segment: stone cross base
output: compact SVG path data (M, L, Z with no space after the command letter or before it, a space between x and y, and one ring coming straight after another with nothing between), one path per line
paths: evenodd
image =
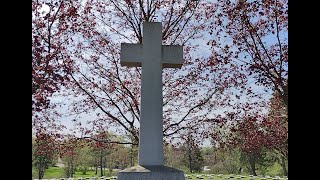
M119 171L117 178L117 180L185 180L184 173L180 170L165 166L157 165L153 166L136 166Z

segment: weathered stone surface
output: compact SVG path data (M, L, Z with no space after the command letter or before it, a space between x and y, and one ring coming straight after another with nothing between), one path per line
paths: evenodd
M183 180L185 179L184 174L181 170L177 170L177 169L165 166L133 166L135 167L128 168L119 172L117 179L118 180Z

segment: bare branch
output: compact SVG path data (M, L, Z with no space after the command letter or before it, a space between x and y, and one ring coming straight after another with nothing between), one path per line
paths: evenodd
M90 98L98 108L106 114L109 116L107 117L109 117L117 122L125 129L129 132L132 133L133 137L134 135L136 139L137 138L135 134L133 134L133 132L120 120L116 117L114 116L109 112L104 109L89 92L82 87L79 82L75 79L73 75L71 75L72 78L76 84L84 93L90 97Z
M179 126L179 124L181 124L191 112L197 108L198 108L204 105L208 102L209 102L209 101L218 90L216 89L215 88L214 92L211 93L208 98L205 99L200 101L198 104L189 109L187 113L181 118L181 120L175 123L171 124L166 128L162 131L165 132L174 126Z
M76 138L80 140L87 139L91 139L97 142L101 142L111 144L125 144L138 145L138 144L131 142L125 142L113 141L102 139L98 139L93 137L85 136L86 137Z

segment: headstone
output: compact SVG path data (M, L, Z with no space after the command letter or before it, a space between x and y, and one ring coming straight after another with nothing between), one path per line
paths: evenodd
M142 67L141 94L141 110L140 121L139 144L139 149L138 158L139 166L134 167L123 170L118 173L118 180L132 180L145 179L160 180L165 179L180 180L184 180L184 175L182 171L172 168L164 166L163 157L163 112L162 108L163 104L162 89L162 68L179 68L182 66L183 56L182 46L170 46L162 45L162 30L161 23L155 22L143 22L143 33L142 44L132 44L122 43L121 45L120 62L122 66L135 67Z
M199 179L204 179L203 175L196 175L196 178Z

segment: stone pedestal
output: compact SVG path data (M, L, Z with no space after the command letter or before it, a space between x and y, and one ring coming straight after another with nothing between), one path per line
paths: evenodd
M129 168L123 170L118 173L117 180L185 180L184 173L180 170L165 166L157 165L155 166L136 166Z

